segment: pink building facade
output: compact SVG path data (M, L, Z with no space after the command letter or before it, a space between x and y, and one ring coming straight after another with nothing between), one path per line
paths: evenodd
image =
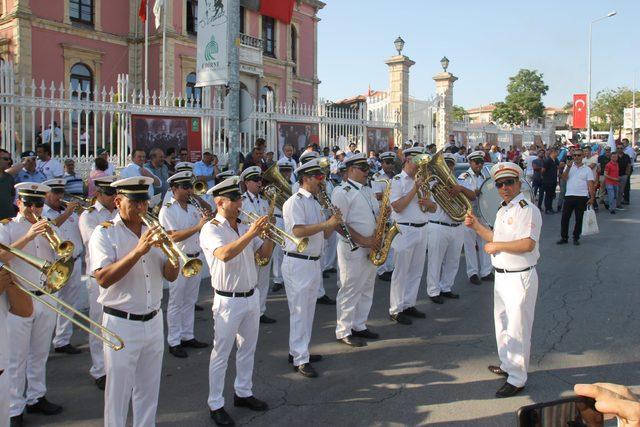
M0 0L0 60L13 62L19 80L23 79L29 84L33 78L38 86L43 79L48 86L52 82L76 89L116 87L117 74L127 74L135 87L142 89L144 80L144 26L137 15L139 0ZM317 39L318 11L326 5L318 0L297 0L294 6L292 22L287 24L259 14L258 12L241 8L240 80L242 89L249 93L255 101L270 93L276 104L315 104L318 98ZM166 81L167 92L190 97L195 93L196 49L195 17L197 13L197 0L168 0L167 18ZM155 29L151 0L149 4L149 91L159 94L161 89L162 63L162 32Z

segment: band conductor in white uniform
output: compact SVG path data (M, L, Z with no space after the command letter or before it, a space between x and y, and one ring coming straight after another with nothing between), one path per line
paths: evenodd
M475 230L486 242L484 249L490 256L495 269L494 314L495 328L500 366L489 366L489 370L495 374L507 377L506 381L496 393L496 397L510 397L522 390L526 382L530 355L531 337L538 287L538 280L536 266L539 256L539 241L542 224L541 213L535 205L526 201L521 191L522 168L510 161L494 164L490 174L503 201L496 217L493 231L480 223L472 213L468 214L464 223Z
M223 393L229 356L235 342L237 349L234 406L242 406L257 411L268 410L268 404L254 397L252 391L252 379L255 351L259 329L260 305L260 292L257 288L258 281L255 257L270 257L273 249L273 242L269 239L264 241L259 237L266 232L268 225L268 216L262 216L249 226L239 220L239 210L243 204L241 191L239 185L240 177L234 176L224 180L207 191L213 196L217 209L217 216L203 226L200 243L211 272L211 281L215 295L213 305L214 329L214 341L209 364L209 389L208 404L211 418L217 425L234 425L234 421L225 410Z
M120 336L125 344L123 349L116 351L105 344L104 351L106 380L104 422L107 427L122 427L126 424L129 405L133 405L133 426L154 426L158 400L164 344L162 313L160 307L163 290L163 279L173 282L179 274L179 268L171 263L159 247L162 241L158 234L161 230L159 224L148 229L141 219L148 211L148 189L154 180L148 177L138 176L117 180L110 185L118 190L115 202L118 212L113 221L103 223L95 229L90 241L90 269L100 287L99 303L103 305L103 326Z

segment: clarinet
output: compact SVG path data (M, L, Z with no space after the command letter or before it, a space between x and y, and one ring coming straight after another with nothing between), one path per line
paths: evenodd
M321 204L328 211L331 217L337 213L337 209L331 202L324 188L321 188L318 194L318 198ZM358 249L357 245L354 241L348 229L342 220L339 225L338 233L344 237L347 241L350 247L350 251L354 251Z

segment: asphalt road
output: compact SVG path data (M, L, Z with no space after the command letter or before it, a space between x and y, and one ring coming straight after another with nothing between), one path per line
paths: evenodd
M427 312L427 318L408 326L393 324L387 317L389 282L377 282L370 327L381 334L382 339L360 349L353 349L334 341L335 307L317 305L311 351L324 355L325 359L315 365L321 376L316 379L306 379L295 373L286 361L288 336L288 309L283 291L270 295L267 311L278 323L261 327L254 372L254 395L269 402L270 411L258 413L232 406L235 363L230 359L225 391L228 411L238 424L257 426L274 425L450 425L515 426L515 411L521 405L555 399L571 390L574 383L604 381L640 386L640 316L637 305L640 300L638 238L640 230L640 176L633 178L632 206L615 216L602 211L598 216L601 234L583 238L581 246L558 246L560 215L543 216L544 223L538 271L540 284L534 328L529 382L521 395L508 399L495 399L494 394L504 380L487 371L486 366L497 361L492 315L493 308L492 285L472 286L467 282L462 256L455 289L462 299L437 306L426 299L426 285L421 286L418 308ZM51 354L48 364L48 399L65 406L62 414L50 417L25 414L28 425L101 426L104 394L96 388L88 373L90 360L84 334L76 333L73 341L83 347L83 354L75 356ZM157 421L160 426L203 426L211 424L207 408L209 348L201 351L189 350L189 359L177 359L165 352ZM196 337L211 342L213 336L210 286L203 282L199 302L207 307L205 311L196 313ZM324 281L329 295L334 297L337 291L334 275Z

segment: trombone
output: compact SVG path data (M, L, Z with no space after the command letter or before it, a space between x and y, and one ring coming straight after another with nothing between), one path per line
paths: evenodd
M39 270L47 280L42 288L27 279L6 264L0 266L20 280L13 281L16 287L52 310L86 332L98 338L115 351L121 350L124 346L123 340L113 332L104 327L73 307L53 295L53 293L62 288L66 283L73 269L73 260L58 260L53 263L28 254L18 249L0 243L0 249L11 254ZM34 294L32 290L42 293L59 305L70 311L72 315L67 314L45 298ZM31 290L24 285L20 281L27 283ZM97 328L100 332L93 331L92 327ZM73 317L81 318L86 324Z
M287 233L268 221L268 229L266 233L266 237L275 243L284 248L288 239L290 241L296 245L296 251L300 253L304 252L308 245L308 237L298 238ZM245 216L250 224L260 219L260 216L254 213L240 209L239 212Z
M158 239L161 243L161 248L168 258L170 263L175 267L179 267L180 260L184 263L181 272L185 278L191 277L196 275L200 272L203 262L197 258L188 258L184 252L178 248L173 240L159 223L158 219L152 214L147 212L139 215L145 225L150 228L156 225L160 227Z

